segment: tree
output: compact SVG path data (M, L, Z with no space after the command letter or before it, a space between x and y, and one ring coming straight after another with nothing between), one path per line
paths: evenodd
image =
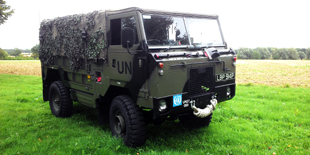
M253 54L254 50L250 48L245 48L245 55L249 58L247 59L251 59L251 55Z
M278 48L272 48L271 47L270 52L272 55L272 59L280 59L280 53Z
M267 49L272 55L273 50L272 52L273 47L267 47Z
M283 60L289 59L288 52L286 48L280 48L279 51L279 58L281 59L285 59Z
M235 50L237 55L237 58L240 59L246 59L247 58L244 54L244 50L243 52L242 48Z
M24 49L26 50L22 50L22 53L31 53L31 50L29 49Z
M8 56L8 53L2 49L0 47L0 59L3 59Z
M11 55L16 57L20 55L21 54L21 50L17 48L15 48L11 54Z
M31 57L35 58L33 59L38 59L39 55L39 45L38 44L34 46L31 48L31 53L32 53Z
M300 58L298 54L296 49L294 48L289 48L288 51L289 55L288 53L289 59L296 60Z
M303 52L298 52L298 54L301 60L305 59L306 58L306 54Z
M6 5L6 1L2 0L0 0L0 25L5 23L6 20L8 20L8 17L12 16L13 12L14 14L14 9L10 9L12 8L8 5Z
M271 55L268 49L264 47L258 47L255 49L260 55L261 59L270 59Z
M237 53L237 57L241 59L251 59L251 56L254 51L252 50L254 49L246 48L240 47L242 48L238 49Z
M259 52L255 51L254 51L251 56L251 59L261 59L261 56Z
M297 52L302 52L306 54L306 50L308 49L305 48L296 48Z
M13 50L14 49L2 49L4 50L9 54L7 55L11 55L11 54Z
M306 51L306 56L309 60L310 58L310 46Z
M243 53L245 52L241 50L237 50L237 58L240 59L247 59L247 56Z

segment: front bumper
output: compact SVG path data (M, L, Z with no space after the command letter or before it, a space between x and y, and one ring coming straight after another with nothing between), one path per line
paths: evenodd
M193 113L193 109L191 107L190 101L195 101L195 106L198 108L202 109L206 108L207 105L211 105L212 96L216 96L216 101L221 102L232 99L235 95L235 83L231 83L233 84L228 84L221 86L219 86L215 87L215 91L210 93L198 96L192 97L189 96L187 92L185 92L181 94L177 94L163 97L159 98L153 98L153 120L161 119L165 119L169 116L177 116L187 115L191 113ZM166 110L162 111L159 111L159 102L160 100L164 100L167 102L167 106ZM176 106L174 103L174 96L176 96L177 95L181 95L182 99L181 97L182 102L181 104ZM230 95L227 95L227 87L230 87L231 92Z

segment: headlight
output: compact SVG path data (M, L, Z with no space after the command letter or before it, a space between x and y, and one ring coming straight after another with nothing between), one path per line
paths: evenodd
M164 100L160 100L159 103L159 111L162 112L166 110L167 108L167 104L165 100L163 99Z
M231 93L231 91L230 87L227 87L227 95L228 97Z

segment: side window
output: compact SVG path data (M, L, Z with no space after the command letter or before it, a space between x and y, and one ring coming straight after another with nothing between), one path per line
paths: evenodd
M110 23L111 35L111 45L121 45L121 30L126 27L129 27L133 29L135 33L135 40L134 44L138 44L138 38L136 24L134 17L124 17L126 18L112 19Z
M120 45L121 43L121 19L115 19L111 20L110 25L111 23L110 27L111 31L111 45Z

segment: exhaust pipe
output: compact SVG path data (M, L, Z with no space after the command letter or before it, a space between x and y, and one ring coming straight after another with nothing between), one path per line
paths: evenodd
M191 102L193 101L189 102L191 103L192 110L193 108L193 113L196 117L203 118L204 118L210 115L214 111L216 106L218 102L215 98L214 98L210 100L211 104L212 105L207 105L207 107L203 109L202 109L195 107L195 101Z

